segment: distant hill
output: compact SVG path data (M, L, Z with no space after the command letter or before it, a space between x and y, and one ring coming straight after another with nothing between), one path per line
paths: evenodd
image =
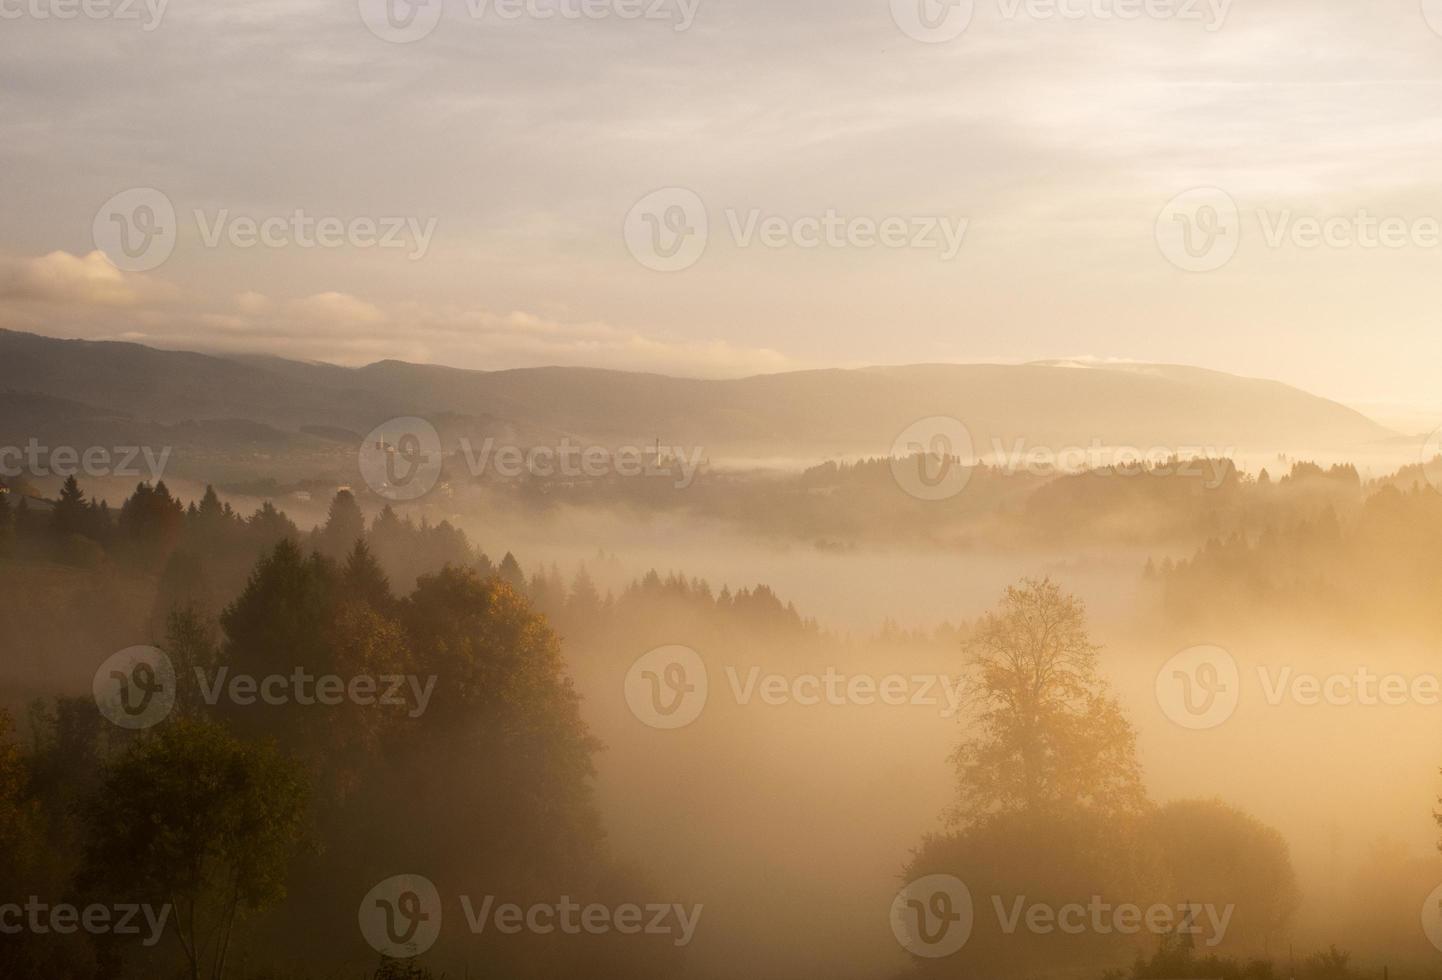
M82 414L129 426L243 420L288 433L364 432L395 415L422 415L435 421L447 437L493 435L526 443L569 436L608 444L661 442L704 447L713 459L728 456L811 458L836 454L886 454L898 432L925 416L952 416L968 424L980 451L1025 440L1029 446L1111 445L1235 447L1240 450L1344 450L1394 439L1398 436L1352 409L1280 383L1189 367L1050 362L1021 365L925 365L794 372L730 380L701 380L582 368L541 368L487 372L386 361L355 369L269 357L230 357L160 350L130 343L60 340L0 330L0 391L25 394L27 417L50 406L73 425Z

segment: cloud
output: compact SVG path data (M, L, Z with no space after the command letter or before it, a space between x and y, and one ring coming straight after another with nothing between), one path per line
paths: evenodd
M742 347L720 340L678 339L652 336L601 321L565 321L525 311L497 312L469 306L431 304L414 300L389 305L341 291L326 291L292 298L274 297L248 290L215 307L192 297L185 305L173 301L179 294L162 283L138 284L97 252L82 258L59 252L39 258L12 262L0 293L0 326L52 335L124 339L163 347L227 353L265 353L355 366L388 359L487 369L541 366L585 366L699 377L729 377L786 370L798 366L776 350Z
M0 265L0 300L42 303L69 306L123 307L137 305L141 300L144 289L111 263L98 249L82 257L62 251L55 251L43 256Z
M294 301L286 306L288 318L315 326L326 326L350 330L383 324L387 316L376 306L348 294L337 292L324 292Z

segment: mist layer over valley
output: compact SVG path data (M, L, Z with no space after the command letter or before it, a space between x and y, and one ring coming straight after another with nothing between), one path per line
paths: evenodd
M617 975L889 977L952 970L1082 978L1185 961L1204 971L1293 956L1318 978L1356 969L1425 977L1434 952L1419 912L1442 876L1435 850L1439 719L1435 590L1442 575L1442 459L1338 406L1263 385L1285 421L1200 412L1186 439L1163 443L1153 422L1071 442L1027 432L1028 421L923 413L871 455L827 449L871 444L869 433L818 440L805 466L729 465L612 424L607 444L584 432L442 416L312 415L231 419L117 417L42 393L14 393L2 445L45 445L48 471L5 476L2 700L35 748L37 788L46 759L104 732L82 718L115 653L144 644L178 662L176 715L282 740L316 773L312 819L321 832L358 806L373 808L375 837L304 853L292 887L246 917L242 934L257 964L273 961L282 924L302 915L326 941L312 961L365 968L367 948L344 924L367 879L405 870L437 882L448 922L471 923L470 937L449 932L414 961L451 975L486 964L541 976L586 958ZM479 929L465 885L477 875L533 903L586 894L686 909L681 930L558 946ZM337 722L284 704L254 718L215 677L270 671L432 670L434 695L378 722L352 707ZM897 922L910 887L940 877L966 885L970 941L942 957ZM383 816L390 804L420 800L427 780L482 808L502 786L515 793L487 825L497 844L461 859L476 831L466 805L421 817L423 844ZM150 454L65 481L56 446L150 447ZM12 338L51 359L35 376L59 388L75 383L74 346ZM283 376L328 368L204 360L190 370ZM1170 925L1126 928L1115 909L1182 910ZM196 356L82 344L82 358L165 359ZM1014 433L1011 452L980 452L974 430ZM527 650L512 681L499 674L510 634ZM62 882L68 862L35 859L23 874ZM1017 718L1019 692L1067 678ZM118 746L82 752L97 780ZM1110 373L1175 384L1176 371ZM1232 397L1241 381L1206 377ZM533 760L515 770L503 745ZM504 844L519 827L543 837ZM801 452L776 441L744 448Z

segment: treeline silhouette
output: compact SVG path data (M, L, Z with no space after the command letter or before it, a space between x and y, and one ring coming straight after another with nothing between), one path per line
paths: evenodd
M338 494L326 523L306 535L270 505L243 519L209 493L186 508L161 485L143 486L117 511L85 499L72 480L51 508L24 502L4 510L6 573L11 582L62 568L77 599L94 575L152 583L151 619L165 624L157 640L176 666L178 700L172 714L153 730L132 734L109 723L90 697L48 697L31 705L23 739L7 713L0 713L0 895L47 895L50 901L174 904L173 935L154 948L108 936L6 935L0 945L0 974L7 977L242 976L330 976L338 966L369 963L378 976L420 976L422 971L378 961L356 933L356 907L369 888L397 872L426 874L446 896L495 894L499 901L647 902L657 897L632 873L610 860L591 794L597 741L588 731L554 631L528 601L517 560L508 555L496 569L450 525L415 524L385 509L368 527L350 494ZM457 938L454 928L428 961L483 976L674 976L678 954L668 937L586 936L558 945L538 936ZM434 678L433 696L421 704L242 703L208 694L202 678L291 676L300 669L310 676ZM393 590L381 557L414 588ZM236 571L254 556L236 589Z
M1358 493L1356 500L1321 503L1319 507L1272 516L1263 525L1210 538L1189 558L1150 564L1146 573L1159 589L1166 612L1181 622L1202 622L1224 615L1234 619L1265 610L1274 621L1305 621L1351 632L1419 631L1432 638L1442 633L1442 610L1435 598L1442 581L1442 496L1432 486L1416 482L1404 489L1389 481Z

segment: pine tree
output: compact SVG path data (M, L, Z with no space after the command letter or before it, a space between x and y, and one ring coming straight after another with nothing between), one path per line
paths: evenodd
M582 563L574 579L567 602L567 614L573 621L588 622L596 616L600 609L601 597L585 565Z
M501 579L518 591L525 591L525 580L523 571L512 553L508 551L503 558L497 573Z
M389 581L364 540L358 540L347 559L341 573L341 595L348 599L363 602L378 611L388 611L395 605Z
M73 535L83 534L87 524L87 506L84 495L79 486L76 477L72 474L66 480L51 516L51 530L55 538L62 541Z
M329 509L327 521L319 535L318 549L323 554L336 558L343 558L349 554L357 541L365 536L366 526L364 516L353 494L346 490L341 490L334 496Z
M12 552L14 537L14 518L9 500L10 494L6 492L0 492L0 557L8 556Z

